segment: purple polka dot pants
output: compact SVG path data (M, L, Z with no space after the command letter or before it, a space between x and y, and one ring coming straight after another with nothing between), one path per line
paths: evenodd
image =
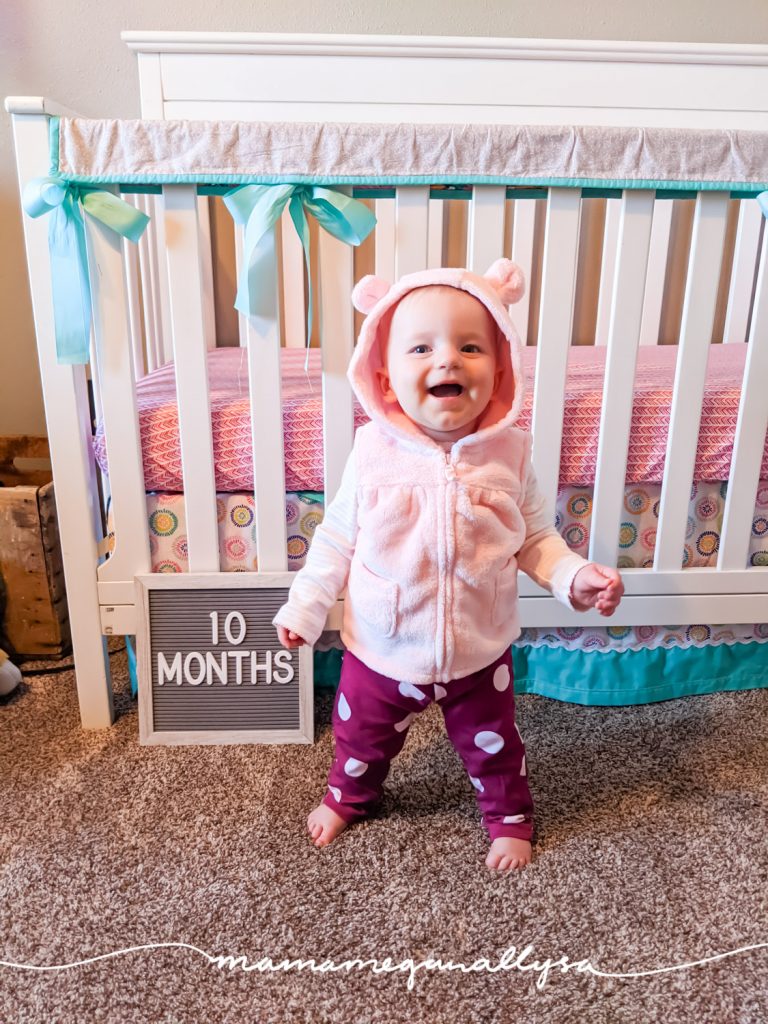
M525 751L515 720L511 651L507 651L485 669L446 684L413 685L378 674L346 650L332 716L336 749L324 802L348 823L365 817L379 797L392 760L402 748L410 725L416 715L434 700L442 707L447 733L467 769L491 840L504 835L531 840L533 828L533 805L527 781Z

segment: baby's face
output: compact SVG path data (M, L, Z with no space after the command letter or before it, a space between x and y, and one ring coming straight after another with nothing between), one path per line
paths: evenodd
M437 441L455 441L473 432L497 388L501 372L497 366L496 349L497 327L489 312L481 302L462 290L450 287L430 286L410 292L397 306L392 317L386 351L381 353L385 366L377 372L385 401L399 404L405 414L427 434Z

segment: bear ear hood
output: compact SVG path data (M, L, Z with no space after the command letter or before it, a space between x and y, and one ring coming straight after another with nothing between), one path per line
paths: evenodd
M408 293L418 288L437 285L454 287L467 292L485 305L499 328L498 356L502 372L500 385L475 433L494 427L498 430L515 423L522 408L524 389L521 343L506 307L518 301L525 293L524 275L519 266L510 260L502 258L495 261L483 276L461 268L441 268L404 275L395 285L373 275L364 276L353 289L352 302L356 309L366 314L347 375L354 392L370 419L386 427L425 440L430 440L399 408L384 401L377 378L377 371L381 366L380 328L385 315Z

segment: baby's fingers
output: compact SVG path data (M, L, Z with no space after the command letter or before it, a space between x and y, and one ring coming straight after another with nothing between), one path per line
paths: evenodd
M277 626L278 638L280 643L286 648L291 649L303 645L306 641L300 636L293 631L288 630L282 626Z
M606 589L597 599L595 607L601 614L606 616L611 615L620 602L621 593L614 589Z

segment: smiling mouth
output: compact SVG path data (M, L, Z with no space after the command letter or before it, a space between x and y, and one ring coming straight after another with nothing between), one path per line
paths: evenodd
M428 389L430 394L437 398L448 397L455 397L461 395L464 389L459 383L443 383Z

